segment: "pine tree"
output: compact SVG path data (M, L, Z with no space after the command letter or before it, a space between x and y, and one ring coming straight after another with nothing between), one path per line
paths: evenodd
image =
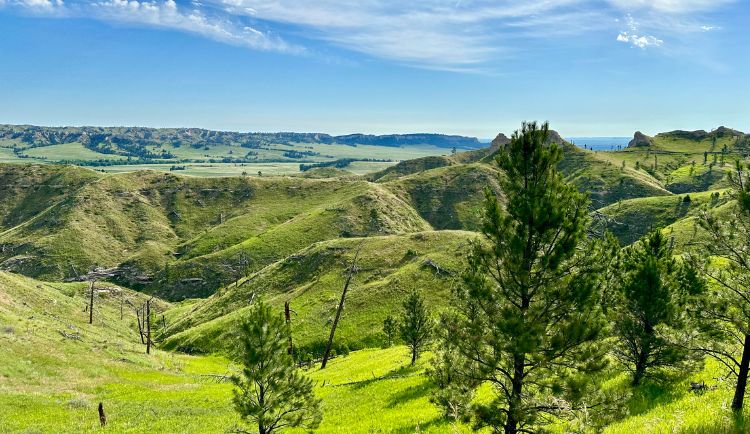
M413 365L429 342L432 334L432 326L431 321L423 300L417 292L413 290L403 304L403 312L399 327L401 338L409 348L411 352L411 364Z
M709 287L710 292L704 299L705 303L697 312L704 323L704 329L707 339L702 349L706 354L715 358L726 366L730 374L736 377L735 391L731 406L734 411L741 411L743 407L750 363L750 169L738 161L729 179L734 188L732 195L736 202L728 215L718 216L706 210L699 218L699 224L709 235L694 259L698 262L706 256L720 258L721 264L708 264L705 269L708 280L714 284ZM736 354L741 354L739 360Z
M257 423L259 434L268 434L292 427L316 428L321 422L320 400L315 397L312 382L298 371L287 349L290 330L280 315L274 314L269 306L259 300L252 308L247 321L241 325L241 341L244 351L241 359L244 366L241 375L235 375L231 379L235 386L233 402L236 410L243 419L250 419Z
M504 173L498 178L508 204L503 208L500 197L486 189L485 216L482 228L483 240L474 243L455 301L456 313L443 316L441 323L447 342L442 346L455 348L458 360L453 363L453 382L475 386L486 381L497 391L492 402L474 405L473 414L476 425L507 433L531 432L545 423L545 414L563 415L561 402L576 406L587 390L581 374L602 369L606 364L600 335L606 324L601 313L601 286L607 254L602 244L585 238L589 222L588 199L565 181L555 168L562 157L562 148L549 142L548 124L525 123L496 159Z
M436 354L432 362L432 366L427 372L435 388L430 400L434 404L442 409L443 413L446 418L468 422L470 415L470 405L475 395L475 389L479 383L475 381L467 381L461 377L459 369L461 362L461 355L451 346L443 346ZM443 342L450 342L445 336Z
M625 249L623 254L621 279L617 289L615 306L612 312L618 341L614 354L632 374L632 385L638 385L654 368L669 367L682 367L694 359L687 340L690 336L688 328L688 312L691 302L703 291L704 285L696 269L686 263L679 263L674 257L668 241L660 231L655 230L645 236L637 243Z
M387 347L391 347L393 343L393 339L397 331L398 327L397 321L390 314L383 320L383 331L386 337L386 341Z

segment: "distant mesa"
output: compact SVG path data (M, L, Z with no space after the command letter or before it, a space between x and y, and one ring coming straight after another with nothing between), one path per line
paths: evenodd
M160 146L166 144L199 148L214 145L231 145L236 144L248 148L258 148L272 143L290 145L299 143L356 145L372 145L392 147L427 145L443 148L478 149L484 147L476 137L427 133L374 135L370 134L351 134L334 136L322 133L269 132L258 132L246 133L226 131L217 131L194 128L99 127L46 127L27 125L0 125L0 139L14 140L40 147L77 142L90 149L102 153L111 154L115 153L135 157L143 157L146 153L142 148L146 146ZM145 155L156 158L161 155Z
M628 148L643 147L647 147L653 145L653 139L639 131L636 131L632 140L628 144Z

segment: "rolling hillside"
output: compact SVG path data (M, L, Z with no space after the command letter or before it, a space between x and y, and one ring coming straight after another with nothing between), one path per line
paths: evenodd
M0 268L40 278L63 279L77 278L95 266L111 268L118 282L175 300L208 296L220 288L320 241L369 235L395 235L437 230L476 230L480 223L484 187L489 187L502 196L497 180L500 175L492 160L493 153L508 140L502 134L489 149L405 161L363 177L330 167L314 169L309 176L202 178L148 171L110 175L71 166L45 165L0 165ZM668 210L683 190L706 186L722 186L730 155L743 149L737 132L724 131L709 136L670 133L658 135L645 145L612 152L583 150L563 141L564 158L559 167L569 181L590 195L593 209L612 220L608 227L628 244L647 228L671 224L687 214L685 209ZM713 144L727 149L724 163L684 164L685 157L673 155L683 144L688 155ZM673 152L654 167L629 165L656 152ZM698 207L704 195L694 195ZM49 143L64 139L51 137ZM554 132L553 140L563 140Z
M70 165L0 165L0 269L0 289L0 409L0 431L25 432L96 431L96 404L104 401L113 430L139 432L200 429L207 432L234 430L238 422L229 405L231 386L222 380L237 354L237 330L251 303L261 296L280 312L290 302L295 352L302 361L320 356L348 269L358 251L356 270L335 340L331 370L307 370L323 403L326 416L320 432L370 432L375 429L397 432L468 432L470 427L445 421L428 399L433 387L424 374L430 356L411 369L404 347L383 348L382 319L396 311L410 290L419 290L434 316L447 308L469 244L481 222L483 191L487 187L502 195L492 154L508 140L501 135L491 148L409 160L360 177L335 166L314 168L299 176L257 176L202 178L150 170L112 175ZM590 194L592 216L627 246L650 229L661 228L681 250L702 236L694 221L699 212L724 213L733 205L724 176L734 157L742 155L744 134L727 129L706 133L671 132L641 139L627 149L610 152L585 151L563 141L562 173L578 188ZM599 380L601 389L624 393L619 412L609 416L605 433L664 432L667 427L682 432L720 433L745 432L745 422L731 419L722 408L732 394L719 366L708 361L702 371L679 378L667 389L653 383L632 390L615 364ZM158 315L154 330L159 348L147 356L139 339L132 306L155 294ZM86 323L86 283L74 281L96 266L108 268L114 283L100 283L93 326ZM578 424L552 423L550 433L576 432ZM690 382L705 381L710 388L701 396L690 391Z
M223 378L237 369L230 359L217 356L193 356L155 349L147 356L138 337L134 314L128 304L120 317L120 298L137 304L146 298L141 294L107 284L101 286L97 296L94 324L90 325L85 311L87 285L79 283L67 284L44 282L0 271L0 433L101 433L97 405L102 402L107 418L107 431L138 433L171 432L224 432L240 429L240 421L231 406L232 386ZM305 371L314 382L317 395L322 398L326 416L318 432L325 433L369 432L374 429L386 429L396 432L422 431L436 433L456 429L460 432L470 432L467 426L452 426L428 400L431 386L424 373L426 359L410 368L407 348L398 346L384 350L365 350L331 360L327 370L310 369ZM159 300L156 304L159 315L171 306Z
M236 327L254 297L261 296L281 310L285 302L289 302L300 320L293 323L296 344L303 353L321 354L327 329L337 305L349 265L358 250L357 272L348 296L343 320L337 335L337 346L352 349L378 347L384 342L380 329L387 313L398 309L404 297L413 289L420 291L436 309L447 304L455 274L463 269L460 260L468 247L468 241L476 237L473 233L460 231L440 231L409 234L327 241L315 244L262 269L236 284L228 285L209 298L190 303L170 314L169 338L165 343L165 348L202 353L220 350L231 352L235 344Z

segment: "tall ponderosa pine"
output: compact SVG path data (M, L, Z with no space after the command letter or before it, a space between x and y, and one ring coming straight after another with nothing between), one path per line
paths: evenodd
M233 400L236 411L245 419L249 419L257 423L259 434L268 434L292 427L316 428L321 422L320 400L315 397L312 382L298 371L287 348L290 330L280 314L274 314L269 306L259 300L252 308L248 319L242 326L241 340L243 347L242 362L244 366L241 375L232 376L232 381L236 387Z
M728 176L734 188L733 196L736 202L727 215L723 214L719 216L709 211L704 212L699 219L699 224L707 232L707 238L699 255L703 256L707 254L717 259L706 267L706 272L709 282L709 293L704 299L706 304L696 311L705 322L705 331L708 336L707 343L702 348L707 355L715 357L727 367L730 373L737 378L733 400L731 406L736 412L743 408L750 362L750 168L737 161L734 172Z
M619 339L613 354L632 372L632 385L639 385L652 368L684 366L694 358L688 340L692 335L688 329L688 314L691 301L705 288L697 270L687 263L680 263L674 257L668 241L660 231L656 230L648 234L635 244L623 250L623 254L620 283L617 287L616 298L612 312L615 326L615 332Z
M432 333L432 325L430 317L423 300L417 292L413 290L403 304L403 310L399 328L401 338L411 351L411 364L414 364L424 349L429 343Z
M449 360L453 366L451 376L454 381L475 387L481 383L490 383L497 392L494 401L475 405L473 414L476 426L487 426L506 433L529 432L546 423L550 414L562 415L563 410L580 401L586 389L582 373L603 369L605 361L600 335L605 325L600 309L601 284L606 252L600 243L588 240L585 234L589 223L588 199L565 181L555 168L562 157L562 148L549 142L548 124L525 123L495 160L504 173L498 178L508 204L504 207L493 191L486 190L485 218L482 228L483 239L474 242L455 302L457 313L444 316L443 325L447 347L454 349L457 360Z

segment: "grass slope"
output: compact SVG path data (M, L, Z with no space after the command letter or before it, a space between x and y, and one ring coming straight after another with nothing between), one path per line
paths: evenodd
M430 230L431 226L424 220L405 202L379 185L359 182L340 186L334 194L323 198L319 196L311 198L304 195L292 195L285 201L279 200L279 196L259 203L257 212L250 211L210 230L205 234L179 247L184 259L172 264L163 272L158 275L154 286L158 293L174 299L196 296L207 296L219 287L235 279L231 275L228 281L221 273L222 266L243 254L251 261L246 273L258 270L316 242L338 238L367 235L400 234Z
M328 336L331 319L336 309L345 278L345 270L361 243L357 272L347 297L346 305L336 336L336 347L339 351L345 347L352 349L381 346L383 339L381 331L382 322L387 314L398 311L405 296L412 290L420 291L434 310L446 306L453 281L451 274L460 271L462 255L474 233L455 231L440 231L407 235L374 237L363 239L342 239L318 243L267 267L236 285L227 286L209 298L168 313L169 323L165 348L204 353L219 351L230 353L236 349L235 335L254 295L263 296L281 312L285 301L289 301L296 314L293 326L295 344L302 352L320 354ZM428 265L428 261L441 267L441 272Z
M703 209L717 207L727 202L729 199L727 190L717 190L704 192L670 196L660 196L632 199L621 201L598 210L597 213L605 223L605 227L613 233L620 241L624 245L632 243L653 229L660 229L668 226L682 219L694 216Z
M665 196L671 194L655 179L646 173L629 168L623 168L614 164L610 161L600 159L597 152L580 149L570 144L563 144L563 159L559 164L559 169L569 181L581 191L588 193L594 209L603 207L621 200L651 196Z
M238 428L239 421L231 406L231 384L216 381L214 376L233 372L236 368L229 359L212 356L191 356L155 350L147 356L136 334L133 314L126 310L121 321L119 311L119 293L99 292L94 325L89 325L82 307L86 304L85 285L48 283L0 271L0 433L20 433L101 432L96 407L102 401L107 415L109 431L138 433L223 432ZM323 399L324 419L318 433L412 432L445 432L454 430L428 401L430 386L424 374L426 359L411 368L407 349L400 346L384 350L366 350L333 359L323 372L314 367L307 372L316 385L316 394ZM145 297L123 289L126 298L136 303ZM76 339L62 337L60 331L80 337ZM160 311L168 306L159 301ZM469 432L465 427L456 427L462 432Z
M484 197L483 188L488 187L499 193L498 179L499 171L492 165L481 163L453 165L426 170L385 182L384 186L395 194L408 200L424 219L428 221L435 229L462 229L475 230L480 226Z

